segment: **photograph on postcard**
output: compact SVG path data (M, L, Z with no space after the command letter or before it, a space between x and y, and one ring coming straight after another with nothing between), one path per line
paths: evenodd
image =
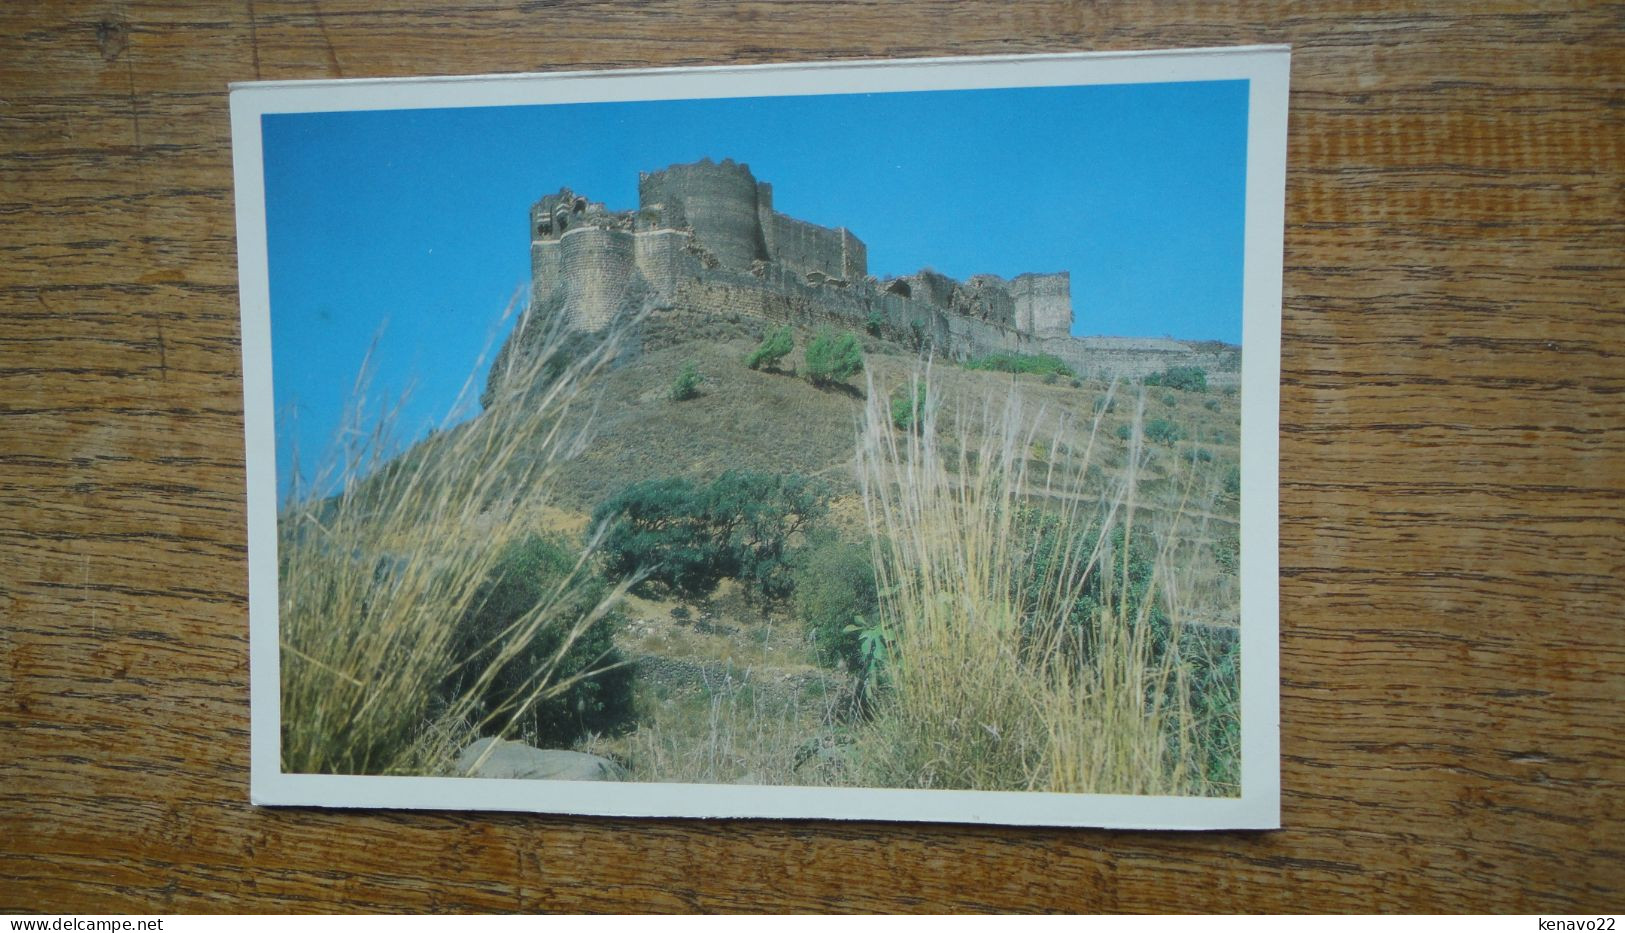
M443 87L418 99L409 81L359 107L292 84L238 101L253 120L263 234L263 281L269 423L253 558L272 561L275 601L256 604L254 652L274 652L274 690L256 681L256 763L271 721L278 775L433 778L423 805L481 807L449 781L503 781L536 794L523 809L617 812L637 787L668 794L637 813L853 817L827 789L1051 795L1096 802L1128 797L1239 800L1245 747L1269 750L1254 771L1274 773L1274 605L1256 621L1243 612L1243 572L1253 540L1274 542L1275 343L1243 344L1248 323L1250 134L1256 78L1101 80L1075 55L1076 82L918 87L773 93L772 73L719 77L694 97L638 97L636 90L580 94L546 79L452 106ZM1243 717L1244 632L1267 628L1267 661L1247 688L1269 714ZM1243 535L1244 468L1269 481L1267 535ZM760 812L715 802L748 787L790 793ZM1243 404L1267 403L1268 444L1249 452ZM1274 302L1252 313L1278 330L1279 220L1275 221ZM1253 398L1244 366L1266 370L1270 391ZM706 806L682 803L688 787L711 788ZM245 359L253 295L245 284ZM1104 822L1082 810L1055 822Z

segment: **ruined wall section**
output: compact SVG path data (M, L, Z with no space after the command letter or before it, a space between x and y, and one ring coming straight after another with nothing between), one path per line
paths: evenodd
M774 212L768 224L772 230L770 260L802 274L816 272L826 277L852 282L862 280L867 274L866 246L845 228L828 228Z
M1161 338L1076 337L1037 337L1005 324L961 315L930 301L888 290L871 280L853 285L808 283L799 273L777 266L768 266L753 273L716 269L683 281L672 296L672 305L686 310L723 315L753 316L810 330L825 326L857 331L876 321L883 337L906 345L923 336L937 357L958 360L999 352L1055 355L1083 376L1138 379L1172 366L1202 366L1214 387L1233 385L1239 380L1240 348L1221 344L1200 344Z
M1074 318L1070 289L1070 276L1067 271L1056 274L1023 274L1010 281L1010 291L1015 300L1015 327L1040 339L1070 337Z
M758 181L757 186L757 222L763 238L764 254L768 261L779 261L778 227L777 222L778 215L773 206L773 189L770 183Z
M758 186L747 165L727 160L717 164L707 159L696 163L672 166L664 170L639 174L639 197L641 209L679 211L701 244L715 256L724 267L747 270L753 262L768 256L757 204Z
M1205 370L1208 384L1216 389L1240 384L1241 347L1214 342L1192 342L1161 338L1102 337L1053 338L1036 340L1028 352L1047 353L1057 356L1078 372L1092 377L1136 380L1174 366L1196 366Z

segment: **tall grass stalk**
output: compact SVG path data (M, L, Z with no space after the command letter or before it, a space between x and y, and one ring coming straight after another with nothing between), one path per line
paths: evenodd
M891 786L1148 794L1197 792L1180 737L1191 729L1188 693L1176 651L1157 651L1153 607L1179 618L1163 585L1174 571L1176 514L1162 531L1145 596L1131 599L1130 551L1138 536L1153 534L1134 495L1144 452L1137 413L1127 459L1113 491L1091 497L1083 493L1085 470L1104 441L1101 423L1109 404L1084 425L1030 410L1014 386L1004 400L951 405L927 407L922 431L895 432L883 401L890 396L871 387L857 449L862 498L873 535L875 568L882 592L881 624L889 651L882 686L860 755L869 783ZM1040 560L1042 533L1066 544ZM1050 454L1034 463L1028 452L1044 448Z
M535 704L570 687L553 675L565 652L621 591L571 625L551 659L534 672L533 686L495 709L482 703L483 691L500 669L549 627L561 626L557 611L583 582L589 553L547 599L492 639L500 648L484 670L462 680L472 685L449 699L439 693L466 658L453 657L454 634L506 546L537 526L554 469L584 442L594 376L609 363L619 342L614 337L576 359L561 360L559 333L541 334L532 352L505 354L500 388L477 418L440 431L402 455L390 441L399 408L383 407L370 420L367 370L358 378L340 440L314 483L291 492L279 515L282 766L286 773L420 773L445 767L459 745L481 734L503 734ZM523 318L517 326L546 326ZM472 396L472 377L463 398Z
M844 763L819 755L819 739L839 718L839 701L834 695L805 695L799 687L764 678L760 672L729 665L722 670L703 673L699 691L663 702L650 698L648 717L624 744L636 780L682 783L778 785L829 785L845 778Z

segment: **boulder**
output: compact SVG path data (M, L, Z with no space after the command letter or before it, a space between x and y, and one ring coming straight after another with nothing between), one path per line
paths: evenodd
M628 779L625 769L611 760L590 754L565 750L539 749L522 742L485 738L471 744L460 751L456 762L457 772L462 776L485 778L594 781L619 781Z

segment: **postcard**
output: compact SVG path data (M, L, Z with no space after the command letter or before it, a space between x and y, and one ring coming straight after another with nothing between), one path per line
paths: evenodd
M620 816L924 821L1168 829L1269 828L1279 826L1277 440L1288 62L1282 46L1187 51L1040 55L444 78L249 83L231 89L242 318L249 528L253 801L261 805L498 810Z

